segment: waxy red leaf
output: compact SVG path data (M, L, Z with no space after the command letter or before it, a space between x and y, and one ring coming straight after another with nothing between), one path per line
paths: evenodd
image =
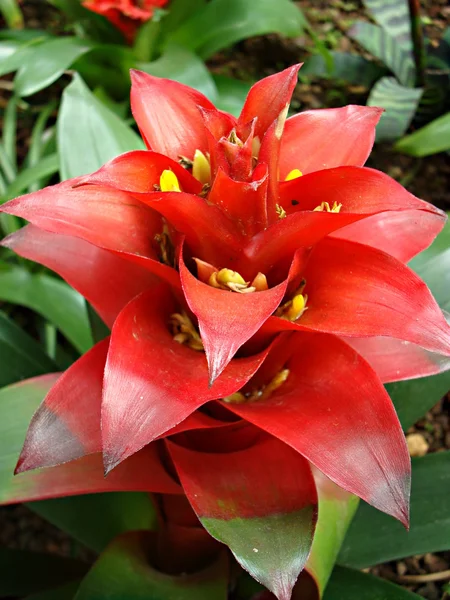
M306 561L310 551L315 524L317 507L317 494L313 477L308 463L298 454L283 443L273 438L263 438L260 442L243 450L223 453L197 452L170 442L169 448L184 489L192 506L203 525L215 538L229 546L239 563L256 579L272 591L279 600L289 600L296 580Z
M297 323L280 323L280 329L311 329L350 337L387 336L405 340L419 345L433 352L450 355L450 328L425 283L410 269L389 255L367 246L336 239L326 239L316 246L310 256L304 275L307 283L305 289L308 296L308 309Z
M345 342L362 355L376 372L382 382L386 383L434 375L450 369L450 357L430 352L412 343L388 337L372 337L368 338L344 338Z
M333 233L332 237L344 239L371 246L387 253L403 262L407 262L430 245L443 228L445 220L435 208L435 213L422 210L407 210L384 212L370 216L353 224L347 226Z
M291 371L286 381L267 399L239 404L227 404L230 410L290 445L341 487L357 495L381 510L396 517L407 526L410 483L410 459L401 427L391 401L374 371L355 351L335 336L310 333L303 333L285 342L292 345L283 350L291 355L283 366Z
M180 155L192 160L196 149L207 152L207 144L202 117L200 113L199 107L211 110L216 110L213 104L199 92L180 83L167 79L162 79L137 70L131 70L132 87L131 92L131 106L133 114L146 145L151 150L168 156L177 161Z
M381 108L351 105L344 107L338 108L304 111L288 119L286 123L282 141L280 156L280 179L284 180L291 170L298 169L304 174L339 166L351 165L356 166L363 166L371 151L375 138L375 127L383 112Z
M113 327L105 374L102 410L102 432L105 467L108 472L125 459L153 440L162 435L180 423L198 408L207 402L236 392L247 382L263 362L267 352L263 352L256 356L235 360L211 388L209 384L208 369L205 355L173 340L169 324L170 316L180 310L167 287L161 286L149 292L144 293L128 305L118 317Z
M173 286L178 286L178 276L174 270L160 262L155 250L155 237L163 232L163 224L160 215L147 207L129 193L103 185L79 185L83 178L79 177L15 199L0 207L0 211L22 217L40 228L55 233L78 237L96 246L119 253L125 258L140 265L168 281Z
M446 213L417 198L392 178L382 172L364 167L342 166L321 171L317 171L280 184L280 203L288 213L306 210L310 211L321 205L325 201L329 203L330 207L335 203L342 204L341 213L373 214L385 211L423 210L437 215L444 222Z
M97 247L81 239L65 235L51 233L29 224L8 237L0 244L13 250L19 255L42 264L56 272L85 297L94 307L110 328L118 314L130 300L153 285L158 281L155 276L145 269L122 259L119 255Z

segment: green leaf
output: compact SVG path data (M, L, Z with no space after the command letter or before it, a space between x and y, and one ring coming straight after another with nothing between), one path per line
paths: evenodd
M84 298L77 292L64 282L46 274L32 274L27 270L21 267L12 267L0 262L0 300L27 307L35 311L55 325L80 353L86 352L93 344L86 304ZM47 371L40 371L36 373L28 373L26 377Z
M273 33L277 33L289 37L294 37L302 34L304 23L304 18L298 7L290 0L261 0L257 3L252 0L212 0L202 9L198 11L177 30L172 39L178 43L194 51L204 59L209 57L220 50L248 37Z
M415 67L412 53L406 49L384 29L376 25L365 22L358 22L349 30L349 35L361 45L364 49L377 58L391 70L396 76L401 84L407 87L412 87L415 83Z
M10 384L19 380L57 370L55 363L45 354L41 346L3 313L0 310L0 387Z
M32 53L27 56L27 60L20 66L14 82L15 92L22 97L31 95L47 87L57 80L78 58L92 49L92 45L88 42L75 37L62 37L57 39L53 39L40 44Z
M358 507L359 499L343 490L317 471L315 474L315 478L319 496L319 516L315 532L310 556L306 565L306 569L313 577L319 588L321 595L325 588L334 566L340 549L351 521Z
M317 54L308 58L300 72L300 77L307 76L317 76L327 78L339 79L357 85L362 85L366 87L372 86L374 82L384 75L388 71L374 62L370 61L359 55L340 52L331 52L332 63L329 71L326 62L323 56Z
M4 57L0 63L0 77L8 73L15 71L20 68L21 65L26 63L33 53L40 45L49 38L45 35L37 37L33 37L29 39L22 40L18 43L14 41L3 42L3 47L12 48L12 43L16 44L16 49L12 52L7 49L7 56Z
M418 157L428 156L440 152L450 150L450 111L448 113L436 119L427 125L411 134L404 137L395 144L394 149L403 153Z
M23 170L18 175L7 188L6 192L2 198L2 202L6 201L19 195L31 185L43 178L51 176L58 172L59 168L59 156L55 153L42 158L38 163Z
M165 49L161 57L156 61L149 63L138 63L137 68L158 77L166 78L180 82L196 89L208 97L211 101L215 102L217 97L217 90L213 79L203 61L193 52L174 43L169 43Z
M376 136L377 141L392 141L403 135L408 127L416 111L423 92L423 88L410 88L400 85L394 77L382 77L375 85L372 89L368 100L367 105L381 107L385 109L378 124Z
M76 579L76 581L57 588L53 588L50 590L40 593L34 594L25 598L25 600L73 600L78 589L80 581Z
M118 535L128 531L141 530L152 530L156 528L156 513L149 494L144 493L118 492L113 493L91 494L82 496L61 498L28 503L29 508L95 552L102 552L112 539Z
M18 29L22 28L24 24L22 12L21 11L17 0L2 0L0 7L0 12L2 13L8 27L12 29Z
M3 132L2 141L5 152L8 156L14 168L17 168L16 145L17 114L17 109L18 99L13 96L8 102L4 113L3 122Z
M450 517L448 508L450 495L450 451L431 454L412 460L411 527L409 533L397 521L362 502L351 525L338 559L339 564L360 569L372 565L412 555L442 551L450 549Z
M218 97L216 101L216 105L219 109L230 113L237 117L240 113L248 93L252 84L221 75L215 75L214 79L218 92Z
M384 580L368 574L341 567L337 567L334 571L324 596L324 600L421 600L421 596L412 593L396 585Z
M412 52L413 46L411 33L410 14L408 0L363 0L367 9L371 14L373 18L386 32L408 51Z
M88 565L80 561L51 554L38 553L24 550L10 549L0 547L0 596L21 596L41 591L51 587L55 587L78 578L86 573L88 569Z
M129 598L135 600L226 600L228 583L228 567L225 554L203 571L189 575L171 576L157 571L149 564L149 559L154 553L156 541L152 536L140 532L125 535L115 540L105 551L82 582L74 600L122 600Z
M403 427L405 431L434 406L438 400L444 396L450 388L450 370L439 375L402 382L393 383L386 386L395 406ZM450 312L450 221L447 222L442 231L431 246L412 260L409 265L428 285L441 308Z
M203 8L206 4L208 0L189 0L189 3L184 0L171 0L170 5L170 10L168 10L161 21L161 38L165 39L167 35L174 31L185 22L193 15Z
M65 89L57 123L57 131L61 178L66 179L89 173L101 167L104 163L122 153L137 149L144 149L144 144L135 132L124 123L117 115L96 99L79 76L75 75L73 82Z

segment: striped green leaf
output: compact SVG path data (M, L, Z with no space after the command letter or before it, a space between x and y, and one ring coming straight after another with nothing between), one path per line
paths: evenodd
M384 108L385 110L377 127L377 141L393 141L404 135L415 113L423 92L423 88L410 88L402 86L394 77L382 77L375 85L372 89L367 104L370 106L376 106Z
M408 0L364 0L364 3L374 20L393 38L407 50L412 53L413 47Z
M349 35L354 39L370 53L381 61L395 74L401 84L405 86L414 86L415 80L415 67L413 57L410 51L406 49L382 27L370 23L362 22L357 22L350 30Z

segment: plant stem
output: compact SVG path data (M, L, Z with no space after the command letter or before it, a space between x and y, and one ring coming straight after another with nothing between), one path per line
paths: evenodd
M416 87L422 87L425 85L425 78L426 56L424 43L423 30L420 15L420 0L408 0L410 15L411 33L413 44L413 48L416 71Z

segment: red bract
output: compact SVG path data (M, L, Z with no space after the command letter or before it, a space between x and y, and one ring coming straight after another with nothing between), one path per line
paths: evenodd
M167 4L168 0L84 0L83 5L90 10L104 16L123 33L126 39L130 42L133 40L137 30L141 24L149 20L153 15L155 8L163 7Z
M299 67L293 67L255 84L238 119L219 111L199 93L180 84L133 71L132 109L148 150L126 153L93 173L11 201L2 209L33 223L3 242L21 255L52 268L88 299L112 330L111 335L74 364L55 385L32 420L17 471L58 464L102 452L107 473L151 452L148 467L155 475L153 483L128 482L128 487L177 494L176 473L198 518L213 537L228 545L241 564L281 600L289 600L296 578L306 562L314 532L317 498L311 465L346 490L408 524L410 462L401 427L382 383L436 373L450 367L450 329L425 284L404 263L429 245L445 223L444 213L413 196L388 176L363 166L372 146L380 109L354 106L301 113L286 120L287 110ZM54 493L73 493L75 483ZM15 491L10 500L28 497Z

